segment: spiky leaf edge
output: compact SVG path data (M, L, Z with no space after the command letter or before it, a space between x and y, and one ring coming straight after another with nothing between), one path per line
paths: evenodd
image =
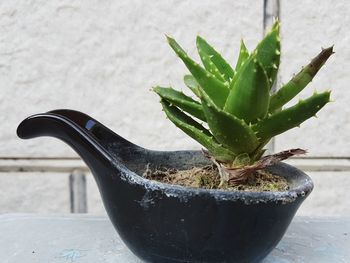
M240 154L245 153L249 154L255 150L259 143L257 138L254 133L246 123L242 120L220 109L210 98L203 90L200 90L202 97L201 96L203 110L206 117L209 128L216 140L223 144L228 149L236 154Z
M182 112L176 107L171 105L166 101L162 100L161 102L164 111L168 118L179 128L189 136L198 142L205 147L216 160L223 162L229 162L235 159L235 155L230 151L219 144L209 131L202 126L202 125L195 121L190 117Z
M256 132L258 137L261 141L268 140L273 137L295 127L299 126L303 122L312 117L326 104L330 101L330 93L329 91L317 94L316 93L307 99L299 101L296 105L293 106L271 115L265 119L252 126L252 129Z
M204 116L202 105L198 102L187 96L183 93L172 88L168 87L162 87L158 86L153 88L153 91L157 93L161 98L167 101L171 104L173 104L186 112L199 119L203 121L206 121L205 114Z
M215 50L205 39L199 36L197 36L196 43L198 52L205 68L215 75L219 80L226 81L230 82L233 77L235 73L230 64L222 57L220 53Z

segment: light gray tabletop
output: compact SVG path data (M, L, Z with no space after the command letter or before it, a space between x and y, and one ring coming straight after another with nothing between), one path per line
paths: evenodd
M50 216L9 214L0 216L0 262L5 263L70 263L74 262L81 263L141 263L125 246L118 236L108 218L83 215ZM283 239L275 249L262 263L343 263L350 262L350 218L306 218L296 217Z

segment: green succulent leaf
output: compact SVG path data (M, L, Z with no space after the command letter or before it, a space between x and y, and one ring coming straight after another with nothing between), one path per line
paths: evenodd
M163 99L185 111L195 117L203 121L206 121L205 116L203 112L202 105L196 101L191 98L187 96L183 93L173 89L173 88L162 87L157 86L153 90Z
M215 138L227 148L231 151L236 154L249 153L253 152L259 144L258 140L255 134L247 124L242 120L218 108L215 104L205 92L201 91L202 99L202 104L205 115L210 129Z
M199 36L197 36L196 42L199 55L205 68L213 74L219 79L221 80L231 82L229 81L233 78L234 72L234 71L230 65L212 46L207 43L205 39L204 39Z
M295 105L279 112L273 114L267 118L258 122L258 123L252 126L252 129L256 132L259 139L261 141L267 140L271 138L288 130L298 126L303 122L308 119L314 116L323 106L329 102L330 96L330 92L325 92L323 93L315 94L305 100L301 101Z
M263 39L258 45L255 50L254 54L256 58L262 65L268 77L269 83L271 88L276 78L278 69L280 62L280 50L279 23L280 22L276 21L273 26L271 30Z
M161 102L163 109L167 116L174 124L188 135L205 147L210 153L212 155L218 160L224 162L234 160L235 154L225 148L217 142L211 133L200 124L184 113L180 111L177 107L171 105L169 102L162 100Z
M239 70L247 59L249 58L249 52L245 45L245 44L243 40L244 39L241 39L240 50L240 51L236 66L236 72L239 71Z
M283 86L275 93L271 96L269 108L269 112L273 112L280 108L284 105L291 100L305 88L312 80L317 73L333 53L333 46L328 48L324 49L306 66L286 84Z
M184 82L187 87L192 90L193 93L198 97L200 97L200 90L199 92L200 86L196 80L192 75L185 75L184 78Z
M191 59L181 47L173 38L167 37L168 42L171 47L184 63L194 77L200 85L200 89L203 89L210 97L219 107L223 107L229 92L229 88L215 77L213 74L203 68L197 63Z
M217 67L213 62L210 55L207 53L206 53L201 44L201 41L198 40L199 38L198 36L197 38L197 49L201 60L203 65L204 65L205 69L212 73L217 79L223 82L225 82L226 81L223 74L219 71Z
M252 55L237 73L237 79L233 82L233 86L231 89L224 108L225 111L237 117L246 121L246 123L256 122L256 120L264 118L267 113L269 102L269 83L265 71L259 62Z

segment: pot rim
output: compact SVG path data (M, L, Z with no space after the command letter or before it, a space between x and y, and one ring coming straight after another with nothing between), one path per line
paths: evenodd
M307 196L313 189L314 185L312 179L302 171L291 165L281 162L271 167L272 170L284 171L285 173L294 174L296 184L286 191L261 192L249 191L230 191L219 189L210 189L189 187L161 182L145 178L132 171L123 164L117 162L113 162L116 167L122 172L121 179L127 181L132 184L138 185L143 187L148 191L162 191L168 197L173 197L185 200L189 197L198 196L210 196L218 200L225 201L241 201L247 204L261 203L276 202L280 202L284 204L293 202L298 198Z
M247 204L275 202L289 203L294 202L296 199L306 197L313 189L313 183L310 177L300 170L290 165L281 162L278 164L268 169L279 171L277 173L283 176L286 174L291 175L290 179L295 183L289 191L263 192L228 191L217 189L208 189L187 187L169 184L147 179L130 170L126 165L112 155L104 148L97 139L91 136L91 130L74 121L66 115L70 113L76 114L85 121L93 121L94 125L99 125L114 136L118 136L118 140L123 140L123 144L128 144L129 149L140 150L143 152L156 152L159 154L166 154L179 153L179 151L151 151L131 143L113 132L97 121L87 115L77 111L69 110L55 110L47 113L37 114L27 118L18 127L17 132L21 138L31 138L41 135L29 133L29 136L21 132L21 127L23 132L23 124L34 119L52 119L59 120L72 129L85 139L92 145L93 149L97 151L99 155L116 169L120 171L120 179L136 186L140 186L151 192L156 191L164 193L168 197L178 198L181 200L187 201L190 197L201 196L211 197L223 201L241 201ZM201 151L181 151L184 152L195 152L199 153Z

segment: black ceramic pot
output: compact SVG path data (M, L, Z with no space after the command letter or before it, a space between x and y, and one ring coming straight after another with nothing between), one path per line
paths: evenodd
M217 190L196 189L170 185L148 180L139 176L145 169L146 165L172 167L179 169L185 169L197 165L204 165L208 162L199 151L178 151L164 152L147 150L131 143L116 134L92 118L80 112L68 110L57 110L46 113L34 115L24 120L19 126L17 132L19 137L26 139L41 136L53 136L66 142L82 157L91 170L97 182L105 207L114 226L125 243L135 254L146 262L161 263L200 262L204 263L243 262L252 263L261 261L277 244L284 234L298 208L312 190L313 184L310 178L300 170L283 163L270 168L271 171L285 177L291 185L291 190L283 192L232 192Z

